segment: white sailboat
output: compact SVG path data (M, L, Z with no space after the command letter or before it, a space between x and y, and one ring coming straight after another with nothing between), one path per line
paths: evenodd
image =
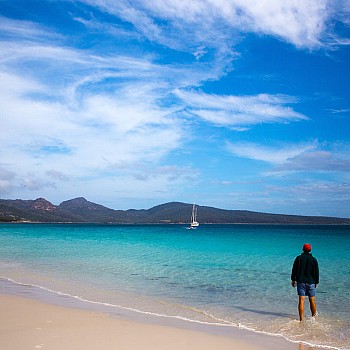
M191 219L190 228L197 228L199 226L199 222L197 220L197 209L194 203L193 205Z

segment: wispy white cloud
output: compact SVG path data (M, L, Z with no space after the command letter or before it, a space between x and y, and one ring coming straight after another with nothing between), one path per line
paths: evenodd
M272 175L280 173L287 174L293 172L298 172L302 171L309 172L350 172L350 160L346 145L338 146L335 143L332 150L328 150L322 149L322 145L315 141L307 144L283 144L278 147L267 147L259 144L251 143L237 143L227 142L227 150L234 155L239 157L262 161L272 164L274 167L264 174L266 175Z
M350 112L350 108L343 108L339 109L328 109L328 111L329 111L333 114L349 113Z
M279 147L268 147L253 143L237 143L227 142L227 150L231 153L239 157L262 161L273 164L284 164L290 159L294 159L294 158L312 150L316 148L316 143L304 144L286 144Z
M56 32L54 32L50 29L31 21L11 19L0 15L0 33L9 39L14 38L18 39L19 38L27 40L35 39L37 41L57 39L63 39L63 36Z
M296 0L285 2L277 0L268 1L248 0L190 0L185 2L166 0L149 2L144 0L132 3L125 1L85 0L84 2L132 23L139 32L152 41L156 41L174 48L186 47L191 41L195 46L199 44L217 48L225 46L238 38L241 33L252 33L275 36L298 47L315 48L326 44L333 36L333 42L341 39L332 34L333 29L329 26L330 20L335 18L345 23L347 17L344 15L348 10L343 1L335 1L323 0L315 2ZM165 25L157 19L166 21Z
M299 47L316 47L321 45L324 33L326 29L326 22L330 13L329 9L328 2L324 0L316 2L307 2L298 0L283 2L277 0L267 1L250 0L246 1L239 0L230 2L231 6L229 20L234 26L235 18L232 14L241 13L245 20L246 30L278 37Z
M333 197L339 200L350 200L350 183L342 182L344 183L338 183L322 181L309 181L304 183L303 183L292 186L267 186L268 190L272 192L278 193L282 192L287 195L286 193L289 192L288 197L304 198L304 200L312 198L317 198L318 201L320 198L324 199Z
M297 214L308 215L325 215L322 213L327 212L327 215L341 217L349 217L350 189L350 182L339 182L317 181L306 181L303 183L287 186L267 186L266 190L267 190L271 197L276 197L271 201L272 207L278 200L278 198L284 198L284 200L279 200L282 212L284 207L287 213L291 208L299 208L293 211Z
M207 53L207 51L205 47L206 46L199 46L193 54L196 58L198 60Z
M24 189L31 191L40 191L45 189L46 188L52 188L56 189L56 186L54 182L48 181L46 179L38 177L37 174L31 173L29 173L21 179L21 187Z
M97 33L102 33L111 35L115 37L126 39L137 39L140 35L136 32L131 30L127 30L121 26L111 23L102 22L93 17L89 18L75 17L73 19L77 22L79 22L89 29L89 30L94 31Z
M312 180L299 182L294 180L289 184L283 184L279 185L263 184L257 190L252 189L228 193L229 201L233 201L238 208L245 208L249 210L277 213L285 214L290 213L298 215L324 215L325 211L330 216L345 217L349 217L350 189L350 182L336 182L317 180Z
M207 94L200 92L181 90L177 90L176 93L186 106L188 111L194 115L206 121L220 126L233 127L245 127L265 123L285 123L290 121L303 120L309 119L302 114L294 111L288 105L297 102L294 98L287 96L263 94L252 96L240 96Z
M0 166L0 195L2 195L7 194L11 192L13 188L13 185L16 175L15 173L4 168Z
M293 158L289 159L283 164L280 165L271 171L277 172L286 171L307 171L311 172L314 171L339 172L350 172L350 156L340 157L336 154L328 151L318 150L313 151L298 155Z
M63 173L59 171L55 170L49 170L45 172L47 173L46 174L54 180L58 179L60 181L69 181L69 177Z

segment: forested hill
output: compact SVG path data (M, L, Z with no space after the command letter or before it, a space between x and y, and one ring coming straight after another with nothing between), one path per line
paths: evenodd
M124 224L152 224L171 223L175 224L188 223L190 220L192 208L192 204L173 202L159 205L149 209L139 210L132 209L126 210L114 210L95 203L90 202L81 197L65 201L57 206L42 198L34 200L8 200L0 199L0 222L12 222L73 223L101 223ZM350 224L350 219L329 217L288 215L273 214L240 210L227 210L204 206L198 206L198 221L202 224L227 224L231 223L274 224Z

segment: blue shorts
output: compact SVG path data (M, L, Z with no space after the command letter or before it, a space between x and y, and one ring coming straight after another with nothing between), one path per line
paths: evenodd
M314 297L316 294L316 286L315 284L301 283L297 283L297 292L299 296L305 296Z

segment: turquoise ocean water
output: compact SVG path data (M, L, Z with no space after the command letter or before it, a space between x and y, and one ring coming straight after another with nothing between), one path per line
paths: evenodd
M203 225L193 231L179 225L120 225L30 224L0 224L0 278L22 284L29 284L86 300L129 308L144 312L186 319L194 322L245 328L274 335L279 334L290 340L350 350L350 226L292 226L270 225ZM306 300L306 321L301 323L297 319L297 294L290 284L290 272L295 256L301 253L301 247L306 242L311 243L320 267L320 284L317 290L317 303L319 316L314 321L311 317Z

